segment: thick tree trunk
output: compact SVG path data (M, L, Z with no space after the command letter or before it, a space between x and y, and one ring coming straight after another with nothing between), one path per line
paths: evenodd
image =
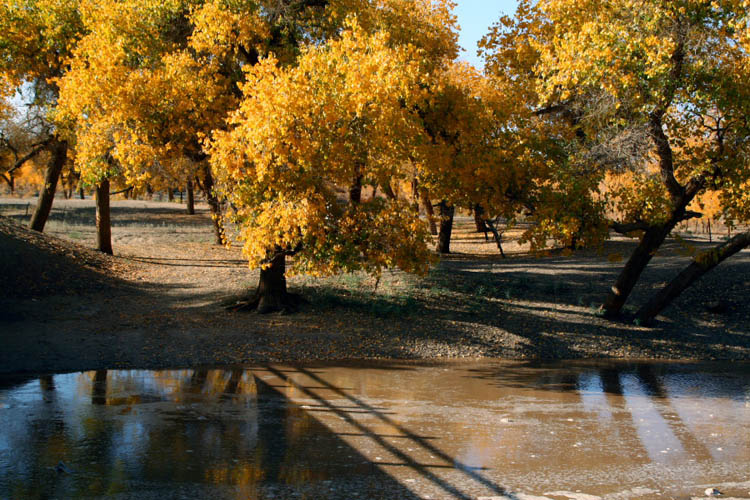
M272 261L269 267L260 271L260 278L256 295L258 302L257 307L257 311L262 314L270 312L283 310L287 304L288 298L285 275L285 254L278 254Z
M428 192L425 188L420 191L420 198L429 224L430 232L433 236L437 235L438 231L435 219L433 207Z
M448 205L447 200L443 200L438 204L440 219L440 227L438 235L437 251L442 254L446 254L450 253L450 245L455 207L452 205Z
M43 232L53 204L56 188L63 168L67 160L67 151L68 147L67 142L58 140L54 142L52 149L52 159L45 173L44 186L40 193L36 208L30 223L30 229Z
M699 255L674 279L651 298L636 314L636 319L642 324L648 324L665 308L686 289L721 262L750 245L750 231L738 235L721 245Z
M220 245L224 245L225 235L221 207L221 203L214 191L214 182L210 168L208 165L204 165L203 169L204 179L203 184L210 210L214 230L215 244Z
M174 202L174 191L172 187L169 187L168 190L168 201L170 202Z
M267 268L261 268L259 283L254 295L248 299L239 301L228 306L228 309L235 311L246 310L254 310L261 314L279 311L287 311L295 309L300 300L298 296L288 293L285 275L285 263L286 255L280 251L274 257Z
M194 194L193 183L192 179L189 179L186 184L187 198L187 205L186 210L188 215L195 215L194 200Z
M641 240L621 272L602 306L602 311L606 317L613 317L619 315L632 290L656 251L661 245L679 220L674 215L672 220L663 225L650 228L646 231Z
M85 195L83 187L80 187L79 190L79 199L83 200L85 199Z
M108 179L104 179L96 186L96 217L97 239L97 249L106 254L112 255L113 253L111 238L110 196L110 183Z

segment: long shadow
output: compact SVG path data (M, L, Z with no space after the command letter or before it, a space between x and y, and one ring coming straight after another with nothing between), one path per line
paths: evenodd
M14 455L0 453L0 498L30 498L94 496L128 491L130 495L149 497L158 491L180 492L180 497L221 497L239 495L249 498L322 498L351 499L355 493L362 498L415 500L419 498L310 414L252 371L197 370L191 372L108 372L102 372L41 378L38 392L45 397L38 400L33 388L15 386L21 391L15 396L13 387L0 392L0 397L12 405L3 410L6 425L0 428L0 448L11 446ZM71 394L83 394L90 383L90 397L71 398ZM63 422L74 427L77 432L64 432ZM57 397L56 387L64 392L65 398ZM113 392L123 397L108 397Z
M219 259L215 260L209 259L180 259L164 258L144 257L128 256L123 258L124 261L147 263L148 264L175 267L190 267L213 268L239 268L246 267L246 261L238 260L223 260Z
M471 467L446 454L434 444L420 436L416 435L381 411L341 389L329 383L317 374L301 367L297 371L301 374L313 380L332 392L349 400L364 411L399 431L402 437L426 450L444 462L444 464L421 464L414 461L406 452L386 441L383 437L349 415L330 404L327 400L308 388L299 384L282 372L268 365L265 369L272 373L331 411L403 462L389 465L402 465L410 468L454 498L467 499L473 498L434 473L429 469L438 468L448 468L460 471L470 479L488 488L499 495L509 495L505 489L480 473L478 468Z

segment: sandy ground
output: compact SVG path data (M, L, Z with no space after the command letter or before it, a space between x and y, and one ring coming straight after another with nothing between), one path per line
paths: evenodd
M167 368L231 365L271 361L389 358L411 359L488 357L561 359L586 358L750 359L750 252L745 251L728 260L681 297L652 329L598 318L596 309L623 263L616 256L629 254L634 242L614 239L601 252L585 251L570 255L531 256L508 235L505 248L510 258L501 259L494 244L473 231L469 217L458 217L451 255L444 259L423 279L398 272L386 273L376 288L374 279L360 274L323 279L292 277L289 286L309 301L297 313L264 315L226 312L222 304L256 286L257 272L248 269L237 244L229 249L211 245L211 225L206 205L199 205L198 215L188 217L180 204L154 201L114 201L113 206L113 259L80 248L94 246L93 204L90 200L57 200L46 234L61 239L48 239L67 263L55 276L45 276L44 257L32 258L44 264L35 282L44 286L25 295L24 270L30 263L6 266L1 280L6 295L0 295L0 372L38 372L114 368ZM689 261L685 243L672 239L655 259L631 300L634 308ZM10 220L23 221L28 200L0 199L0 214ZM699 248L708 245L707 236L685 235L689 244ZM721 314L709 312L707 305L719 299L726 308ZM82 272L75 270L84 255Z

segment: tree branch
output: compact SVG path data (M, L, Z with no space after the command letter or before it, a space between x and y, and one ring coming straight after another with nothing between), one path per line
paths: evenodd
M619 223L612 220L609 224L609 228L620 234L626 235L635 231L643 230L644 231L649 229L650 227L648 224L642 221L639 221L631 223Z
M130 186L126 188L115 192L110 192L110 196L115 195L121 194L126 192L131 191L134 189L134 186Z
M19 159L15 162L13 167L6 171L7 175L11 173L23 166L26 162L32 159L42 151L46 149L52 141L52 138L51 138L39 144L28 153Z

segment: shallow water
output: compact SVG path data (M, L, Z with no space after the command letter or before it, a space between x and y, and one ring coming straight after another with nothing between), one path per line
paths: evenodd
M404 498L613 499L702 497L705 488L716 487L727 497L750 498L750 363L676 364L481 362L412 364L401 362L295 366L272 365L236 370L100 371L21 379L0 378L0 499L51 498L238 498L247 499L294 498Z

